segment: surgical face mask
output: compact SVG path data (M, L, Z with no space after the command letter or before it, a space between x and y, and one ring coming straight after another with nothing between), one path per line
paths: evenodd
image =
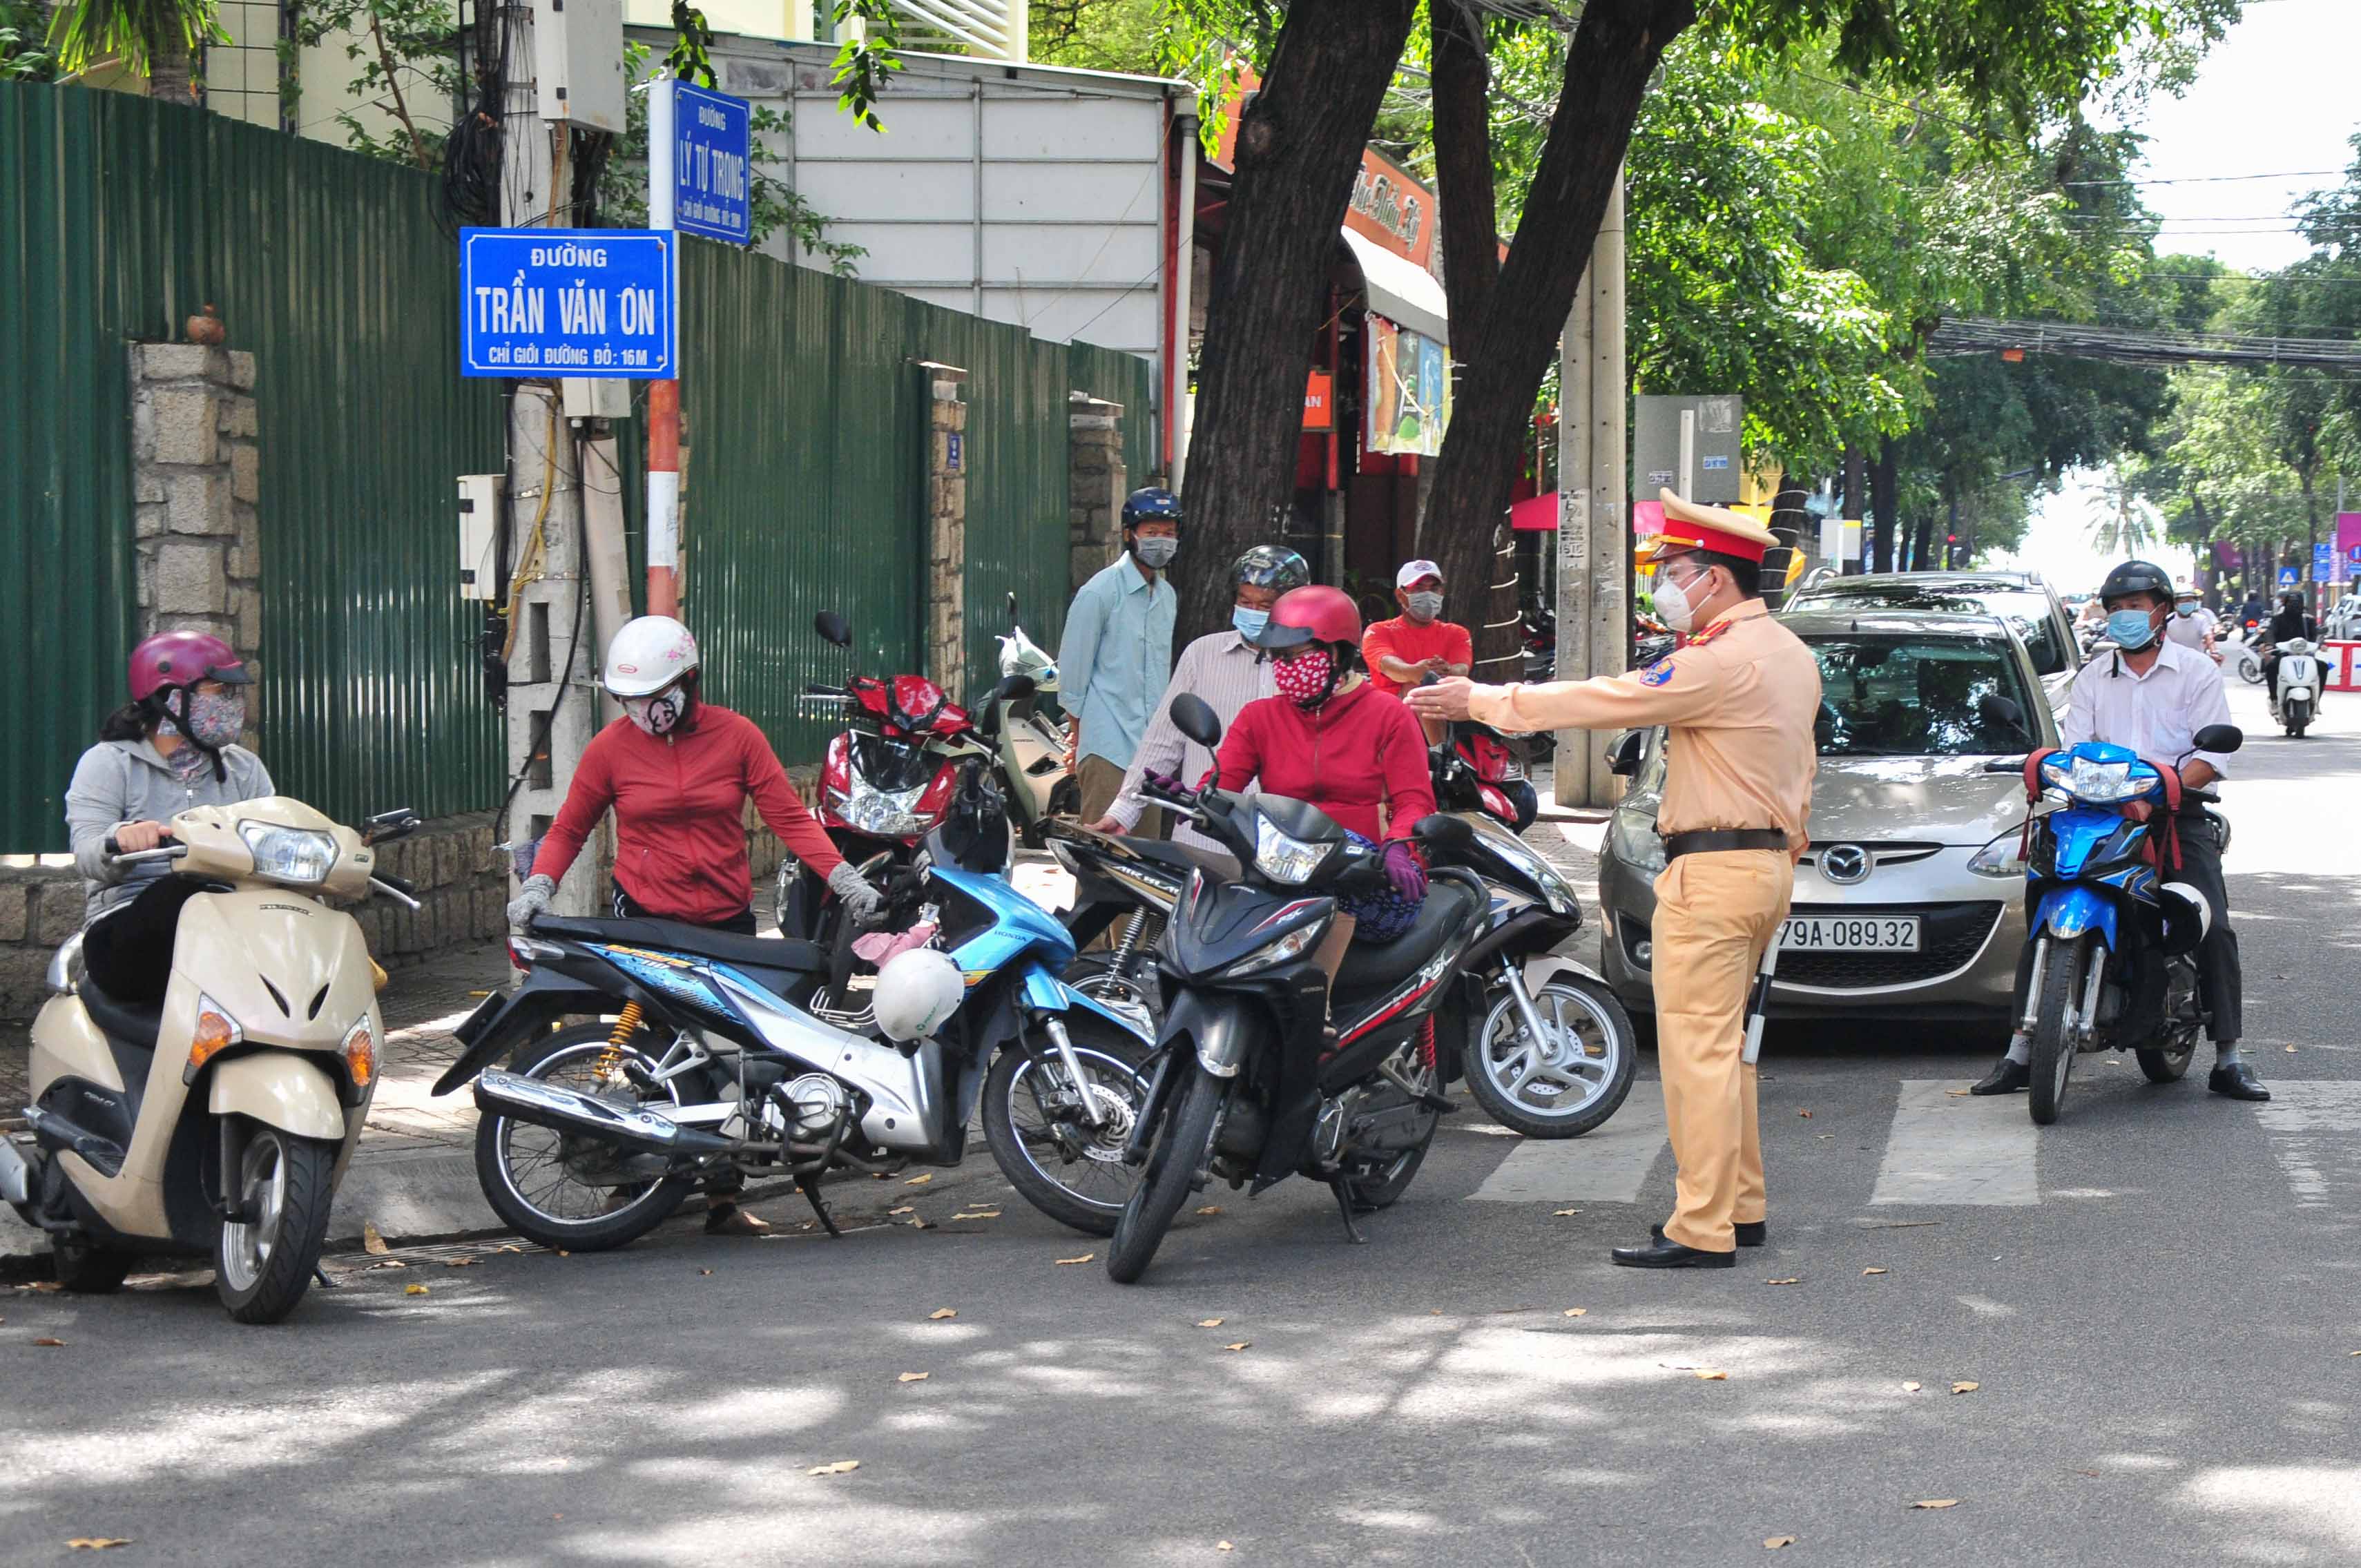
M1660 573L1657 584L1651 593L1658 617L1668 629L1676 633L1687 633L1693 625L1694 606L1684 586L1673 582ZM1699 589L1699 597L1704 597L1702 578L1691 579L1688 588Z
M1233 627L1249 640L1258 637L1266 628L1270 619L1270 610L1239 605L1233 607Z
M686 708L686 693L676 685L650 696L620 699L627 716L641 731L653 737L663 737L675 730Z
M188 699L188 728L184 730L175 718L167 716L159 723L159 730L193 740L201 747L214 751L236 741L244 729L245 709L242 696L233 692L192 693Z
M2125 609L2109 612L2106 624L2109 636L2125 651L2137 651L2153 641L2157 634L2150 610Z
M1141 563L1152 569L1161 569L1171 562L1176 555L1179 544L1177 537L1135 535L1133 553Z
M1407 605L1412 617L1421 621L1432 621L1440 615L1444 603L1444 595L1438 591L1417 591L1406 595Z

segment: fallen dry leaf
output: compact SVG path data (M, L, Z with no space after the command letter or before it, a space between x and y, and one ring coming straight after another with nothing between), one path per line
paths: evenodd
M1872 1266L1863 1268L1863 1277L1883 1275L1889 1271L1885 1268L1881 1266Z
M445 1267L458 1268L475 1266L480 1259L471 1256L445 1260Z
M1791 1286L1800 1283L1800 1277L1784 1277L1765 1279L1764 1283L1773 1286Z
M1582 1211L1578 1208L1567 1208L1552 1212L1554 1217L1567 1217L1580 1214Z
M374 1271L382 1270L399 1270L406 1268L408 1265L401 1260L387 1259L364 1266L368 1270Z
M1939 1498L1916 1501L1908 1506L1914 1509L1922 1509L1926 1510L1947 1509L1957 1506L1959 1499L1951 1498Z
M1946 1090L1947 1095L1950 1097L1967 1097L1971 1095L1971 1091L1964 1089Z
M1208 1329L1222 1326L1225 1320L1218 1317L1197 1321L1196 1326Z
M570 1252L566 1249L555 1249L555 1255L562 1258L570 1256Z
M1211 1216L1219 1214L1223 1212L1220 1205L1208 1205L1198 1208L1195 1212L1199 1216Z
M1000 1211L977 1211L956 1213L951 1217L955 1221L972 1221L994 1219L1002 1217Z
M1060 1258L1054 1261L1060 1266L1071 1266L1087 1264L1094 1259L1096 1254L1093 1252L1071 1257Z
M916 1212L913 1205L903 1205L888 1211L888 1217L896 1217Z
M928 1221L919 1216L914 1216L905 1223L911 1227L922 1230L929 1228L933 1228Z
M27 1284L22 1288L36 1293L59 1293L64 1288L60 1282L51 1281L38 1281Z
M406 1296L425 1296L430 1294L430 1288L423 1284L412 1283L405 1286L404 1292Z
M2286 1054L2295 1054L2297 1050L2297 1047L2293 1045L2290 1045L2284 1047Z
M1234 1548L1233 1543L1227 1541L1221 1541L1216 1543L1215 1551L1224 1552L1232 1552Z
M857 1460L845 1460L812 1467L807 1470L807 1475L823 1476L848 1474L858 1469L862 1463Z
M917 1186L930 1183L934 1179L933 1175L929 1173L917 1176L906 1179L904 1185Z
M505 1244L494 1249L495 1253L514 1254L522 1254L522 1248L515 1244Z
M700 1277L710 1277L713 1271L709 1268L701 1268L697 1271Z
M1766 1549L1776 1550L1795 1543L1798 1538L1790 1535L1764 1538L1763 1544Z
M958 1314L956 1310L947 1308L939 1309L929 1314L930 1321L943 1321L956 1318Z
M1698 1380L1718 1381L1728 1381L1728 1372L1719 1369L1698 1368L1694 1370L1694 1375Z
M60 1348L64 1347L65 1341L51 1337L36 1338L32 1343L37 1347Z
M931 1374L924 1372L906 1372L898 1376L897 1382L906 1384L928 1380Z
M1587 1309L1577 1308L1565 1310L1563 1315L1568 1317L1578 1317L1587 1315Z
M384 1255L390 1250L378 1228L372 1222L365 1222L363 1236L364 1251L374 1255Z
M1814 1113L1809 1110L1800 1110L1798 1113L1800 1118L1805 1119L1810 1119Z
M67 1542L68 1548L74 1550L107 1550L134 1543L130 1538L71 1538Z
M1241 1352L1249 1347L1252 1342L1239 1342L1224 1345L1225 1350L1231 1352Z
M1905 1392L1916 1392L1920 1390L1923 1385L1919 1381L1910 1380L1905 1382L1902 1386Z
M1980 1388L1980 1383L1972 1381L1957 1381L1952 1384L1950 1391L1954 1396L1975 1392Z

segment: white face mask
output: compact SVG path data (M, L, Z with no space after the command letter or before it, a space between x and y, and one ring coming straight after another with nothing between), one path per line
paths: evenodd
M1686 634L1693 626L1694 606L1684 587L1660 576L1658 584L1653 591L1653 598L1658 617L1671 631ZM1698 590L1700 598L1708 597L1705 590L1705 578L1693 578L1688 587Z

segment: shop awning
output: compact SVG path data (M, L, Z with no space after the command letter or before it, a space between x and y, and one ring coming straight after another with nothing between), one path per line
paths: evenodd
M1559 495L1554 492L1516 501L1510 507L1511 530L1530 532L1555 532L1559 525Z
M1442 284L1423 269L1347 227L1339 231L1364 275L1369 310L1400 326L1440 343L1449 342L1446 297Z

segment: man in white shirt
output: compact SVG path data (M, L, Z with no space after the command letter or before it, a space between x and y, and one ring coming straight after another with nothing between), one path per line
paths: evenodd
M2135 560L2111 571L2099 595L2108 612L2108 634L2118 646L2085 664L2075 682L2060 737L2067 747L2095 740L2127 747L2160 770L2177 770L2186 790L2204 789L2226 774L2227 756L2194 749L2198 730L2232 722L2221 672L2210 659L2163 635L2173 604L2170 581L2159 568ZM2210 905L2211 921L2195 956L2218 1058L2207 1080L2211 1091L2243 1101L2268 1101L2271 1096L2239 1051L2242 1003L2237 940L2230 923L2222 868L2223 827L2198 801L2189 800L2176 821L2182 864L2168 879L2193 885ZM2025 1089L2029 1081L2030 1040L2020 1031L1999 1064L1970 1091L1987 1096ZM2015 1013L2022 1017L2032 948L2019 964Z
M2166 636L2173 643L2208 654L2218 664L2219 659L2213 653L2217 627L2216 618L2204 607L2195 587L2183 587L2178 591L2173 615L2166 629Z

